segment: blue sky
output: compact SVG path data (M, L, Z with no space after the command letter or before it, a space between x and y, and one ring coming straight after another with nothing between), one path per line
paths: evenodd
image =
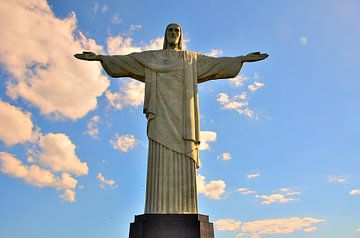
M351 0L284 1L176 1L68 1L19 0L0 2L0 10L2 35L0 44L0 238L127 237L129 226L135 214L142 214L144 207L147 151L146 120L142 113L143 84L127 78L110 79L96 62L85 62L74 59L72 55L83 50L90 50L102 54L120 54L160 48L165 27L173 21L183 26L186 49L218 57L243 55L255 51L266 52L271 56L262 62L244 64L239 76L233 79L212 81L199 85L202 140L201 167L198 171L199 213L210 215L218 238L299 237L354 238L360 236L360 145L360 69L357 58L360 54L360 2Z

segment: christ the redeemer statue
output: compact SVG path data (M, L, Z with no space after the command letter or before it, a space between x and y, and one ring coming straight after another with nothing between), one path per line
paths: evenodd
M97 55L91 52L85 52L75 55L77 59L92 61L100 61L107 74L112 77L130 77L145 83L144 112L148 120L147 135L149 140L148 161L145 214L198 214L196 179L196 168L199 168L200 120L198 97L198 84L214 79L231 78L237 76L245 62L253 62L265 59L269 55L256 52L245 56L216 58L207 56L194 52L182 50L182 28L177 24L170 24L166 27L163 50L154 50L126 55Z

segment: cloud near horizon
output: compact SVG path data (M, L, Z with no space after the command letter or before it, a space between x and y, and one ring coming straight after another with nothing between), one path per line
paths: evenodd
M297 217L288 217L290 218L270 219L258 220L247 222L243 222L232 219L222 219L215 221L215 228L219 231L236 231L240 232L235 236L238 238L259 238L265 236L273 235L288 234L293 233L297 231L308 232L315 232L317 229L316 225L320 223L325 222L325 220L321 219L307 217L303 218Z

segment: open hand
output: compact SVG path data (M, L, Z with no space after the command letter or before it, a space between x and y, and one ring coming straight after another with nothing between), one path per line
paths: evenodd
M74 57L81 60L94 61L98 61L100 60L99 56L92 52L87 51L83 51L83 53L77 54L74 55Z
M254 62L259 61L265 59L269 56L268 54L264 53L263 54L259 52L253 52L251 53L250 53L245 56L244 57L244 62Z

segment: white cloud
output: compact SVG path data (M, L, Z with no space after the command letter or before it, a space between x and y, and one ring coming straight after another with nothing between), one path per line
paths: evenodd
M306 45L308 44L308 38L304 36L299 39L301 44Z
M250 80L249 79L249 77L243 75L239 75L233 78L228 79L231 84L237 87L242 87L244 85L244 81Z
M108 187L112 188L116 187L115 181L114 180L110 180L106 179L105 178L102 174L103 173L98 173L97 176L97 178L100 182L100 186L101 188L105 188L105 186L110 186Z
M247 222L243 222L232 219L222 219L215 221L215 228L219 231L237 231L241 232L235 236L238 238L259 238L264 236L268 237L270 235L290 234L298 231L307 232L315 232L317 229L316 225L320 223L325 222L325 220L321 219L307 217L303 218L297 217L289 217L291 218L270 219L258 220Z
M45 187L52 187L58 190L64 190L64 193L59 197L62 199L67 201L74 202L75 200L75 194L74 190L77 184L77 180L69 175L68 173L61 173L61 176L57 176L50 171L42 168L36 165L27 166L23 164L20 160L16 158L12 155L4 152L0 152L1 171L6 174L13 177L19 178L27 183L40 188Z
M211 199L215 199L215 200L223 198L223 195L225 192L226 185L224 181L222 180L214 180L207 182L206 183L205 177L199 174L197 176L197 192L200 194L205 194L203 195Z
M357 196L360 195L360 189L354 189L350 191L349 194L353 196Z
M213 223L215 223L215 228L219 231L231 231L240 230L241 226L241 221L239 221L231 219L219 219L221 220L217 220Z
M248 189L249 188L242 187L240 189L239 187L236 191L243 195L256 194L256 191Z
M360 232L360 228L359 228L355 231Z
M20 0L1 2L0 14L5 21L0 22L2 33L0 40L0 62L11 75L11 79L7 85L7 94L13 99L21 97L40 109L42 114L75 120L82 117L97 107L97 97L102 95L108 86L109 82L107 78L102 76L100 63L84 62L73 58L74 53L86 50L101 52L102 48L94 40L87 38L80 32L76 30L77 25L75 13L71 13L68 17L61 19L55 17L46 0ZM21 44L18 43L21 38Z
M332 183L338 183L343 184L348 182L348 178L345 176L341 176L329 175L328 177L328 181Z
M64 134L59 133L57 134L50 133L40 137L39 142L38 141L39 150L32 155L30 160L55 172L65 172L73 174L78 176L81 175L86 175L88 172L88 168L87 163L80 161L75 152L76 147L72 142L69 137Z
M201 131L200 134L200 140L201 142L199 148L201 150L210 150L211 148L209 142L215 142L217 137L217 136L216 132L210 131Z
M253 93L259 89L265 86L265 84L257 81L254 81L252 84L248 85L248 87L249 91Z
M300 195L301 193L301 192L294 190L296 189L288 188L281 188L274 191L288 196Z
M209 56L215 57L219 56L223 54L223 50L216 49L212 49L210 52L204 53Z
M110 140L110 142L114 149L115 149L122 152L127 152L135 147L137 143L137 140L136 140L134 135L120 135L116 134L114 139L112 140Z
M246 175L247 180L248 179L252 179L256 178L260 176L260 173L258 172L254 173L251 173Z
M123 109L124 106L130 106L137 107L143 104L144 96L144 83L131 79L129 79L129 80L121 82L121 88L119 92L112 92L108 90L105 94L106 100L107 98L108 103L111 107L116 109L119 110Z
M87 131L86 129L85 134L91 137L96 138L98 137L99 133L99 125L98 125L100 121L100 117L97 115L96 115L91 118L90 119L87 123Z
M15 144L22 143L33 140L35 136L33 132L33 124L31 120L31 113L22 112L20 108L14 106L0 100L0 116L1 120L0 129L0 138L7 146L11 146Z
M231 154L227 152L224 152L223 154L217 157L218 159L226 161L229 160L231 160Z
M230 98L227 93L219 93L217 97L217 101L221 104L223 109L226 110L234 110L238 112L240 114L245 115L251 118L254 116L254 112L248 107L247 96L246 92L244 92L239 95L236 95Z
M110 55L124 55L129 54L133 52L139 52L143 49L139 46L133 46L133 39L130 37L124 37L119 35L117 36L111 36L107 38L107 50Z

